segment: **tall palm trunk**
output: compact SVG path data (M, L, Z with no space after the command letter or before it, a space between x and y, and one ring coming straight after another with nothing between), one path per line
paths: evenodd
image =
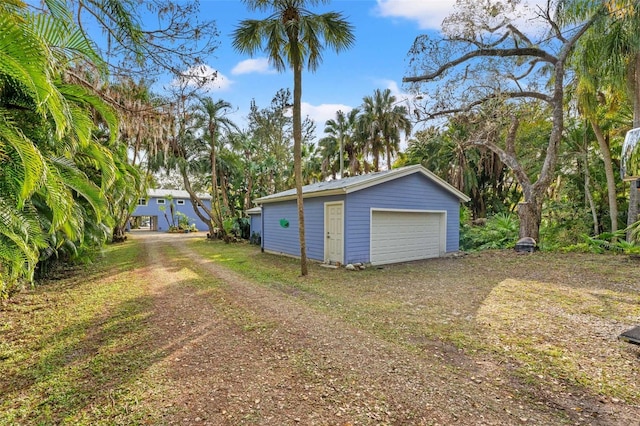
M247 183L244 201L244 207L245 211L251 208L251 196L253 188L253 178L251 174L252 173L247 172L245 175L245 179Z
M585 197L589 205L592 216L593 222L594 231L594 235L598 235L599 231L598 224L598 218L597 211L593 197L591 193L590 184L590 177L588 159L588 152L585 150L583 162L584 172L584 185ZM578 166L579 169L579 163Z
M209 130L211 141L210 153L211 171L212 201L212 216L211 218L218 229L218 232L222 232L224 235L224 229L222 221L222 217L218 192L217 177L217 166L216 143L216 129L215 124L211 123L209 125ZM213 237L213 232L210 236Z
M616 185L613 168L610 149L605 138L602 130L595 120L590 119L591 124L597 139L604 163L607 187L611 226L611 232L616 232L618 228L618 213L617 202Z
M294 148L294 173L297 199L299 234L301 273L302 277L308 275L308 271L306 249L304 212L302 186L302 135L301 112L302 74L302 66L299 60L293 63L294 79L293 102L293 126ZM294 59L298 56L293 55Z
M308 275L307 264L302 186L302 125L301 112L302 70L305 63L310 71L314 71L321 61L320 52L324 46L321 39L337 51L352 46L354 39L351 26L339 13L327 13L317 16L306 9L307 5L314 5L320 2L312 0L244 0L252 10L265 10L274 9L276 13L266 21L244 20L234 33L234 46L237 50L253 54L262 47L262 39L268 40L266 51L270 61L278 71L284 71L290 67L294 75L293 102L294 174L297 199L299 230L301 269L301 275Z
M229 194L228 196L229 189L229 185L228 178L221 173L220 180L220 190L222 198L224 208L227 215L233 217L235 216L235 209L233 209L229 201Z
M631 84L633 89L633 128L640 127L640 53L638 53L635 58ZM639 187L640 180L630 180L628 214L627 225L628 227L638 220L639 206L640 200ZM627 241L632 241L631 231L627 231L626 237Z
M373 166L374 172L378 172L379 170L379 166L380 152L379 148L375 148L372 150L373 160Z
M185 190L189 193L191 202L195 213L203 222L207 224L209 231L209 237L213 238L215 229L214 230L215 226L212 218L214 217L213 209L208 209L204 203L200 199L191 186L188 176L188 174L185 167L180 167L180 172L183 179L183 183ZM206 213L204 215L200 210L204 211Z

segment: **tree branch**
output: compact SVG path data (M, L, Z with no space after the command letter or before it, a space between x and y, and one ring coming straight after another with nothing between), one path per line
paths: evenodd
M487 49L494 48L502 43L509 38L510 34L507 32L505 32L500 39L492 43L488 44L481 43L476 40L469 39L464 37L452 37L447 40L457 42L463 42L472 44L479 49Z
M523 91L521 92L507 92L489 95L481 99L474 101L459 108L455 108L439 111L432 113L425 113L425 117L424 121L443 116L459 113L469 112L475 107L484 104L484 103L497 98L506 98L510 99L527 98L532 98L544 101L544 102L551 103L553 98L540 92L528 91Z
M440 76L446 71L460 64L475 58L488 57L534 57L554 65L557 63L558 59L547 52L538 48L529 47L525 48L495 49L479 49L468 53L443 65L432 73L422 75L413 77L404 77L402 82L409 83L423 82L435 79Z
M529 199L532 185L528 176L515 156L509 153L494 143L486 139L479 139L471 142L474 145L483 146L495 153L505 165L511 169L523 190L526 199ZM518 126L513 126L513 122L509 132L514 131L514 139Z

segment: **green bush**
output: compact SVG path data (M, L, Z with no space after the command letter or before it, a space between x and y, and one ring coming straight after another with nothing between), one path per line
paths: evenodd
M578 252L601 253L610 252L628 254L640 254L640 246L637 241L627 242L625 238L627 229L623 229L614 233L608 232L592 237L586 234L581 234L582 242L561 248L563 252ZM632 227L637 226L635 223ZM632 229L632 237L633 235L633 228Z
M468 251L488 249L492 249L513 248L518 239L519 223L517 216L512 213L498 213L489 218L482 224L473 224L469 219L461 221L462 225L461 230L461 249ZM465 213L461 213L461 219L464 219Z
M181 212L176 212L175 214L177 221L178 225L178 229L183 230L192 230L193 226L189 223L194 221L185 214Z

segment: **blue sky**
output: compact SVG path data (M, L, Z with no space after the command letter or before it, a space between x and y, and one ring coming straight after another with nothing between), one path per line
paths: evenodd
M364 96L373 94L374 90L389 88L398 99L404 99L401 80L408 70L408 51L417 35L439 28L442 19L452 10L453 0L336 0L313 9L316 14L328 10L341 12L354 27L356 41L352 48L337 54L329 49L324 51L322 64L315 73L304 71L303 76L303 114L315 119L319 135L323 132L325 120L334 117L337 110L347 111L360 105ZM210 97L230 102L238 110L233 117L242 126L249 109L250 101L255 98L258 107L268 107L275 93L281 88L292 88L292 73L278 73L269 66L265 55L259 54L252 58L235 52L231 44L232 33L242 19L260 19L268 15L248 11L243 3L237 0L201 0L201 17L215 20L220 34L219 38L220 46L213 57L207 61L207 67L218 72L218 78L209 90Z

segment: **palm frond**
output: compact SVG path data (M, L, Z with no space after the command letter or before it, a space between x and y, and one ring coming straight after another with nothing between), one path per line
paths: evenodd
M53 82L52 75L52 67L53 61L51 52L41 38L27 25L16 23L9 14L0 13L0 34L4 34L0 39L0 77L5 76L10 78L18 84L32 97L38 113L44 117L51 117L55 124L56 137L61 138L69 128L69 118L67 106Z
M10 114L4 109L0 107L0 153L13 158L18 157L20 162L10 162L6 163L5 176L15 172L20 176L17 182L19 185L18 200L19 206L27 199L41 186L44 176L44 160L40 152L32 141L28 140L20 130L11 121ZM12 151L15 155L10 155Z
M99 188L92 182L88 178L82 171L78 169L73 161L63 158L58 157L49 160L50 164L57 170L57 174L61 177L61 183L68 188L71 189L90 204L96 215L98 221L100 221L107 208L106 202Z
M51 163L49 158L47 161L46 173L47 185L42 188L41 191L45 204L51 211L51 227L48 231L52 233L64 226L71 216L73 203L73 198L67 187L64 183L64 179L56 166Z
M76 25L70 16L61 11L61 13L56 15L40 14L27 16L29 20L32 24L35 32L47 45L56 61L55 65L61 69L66 68L71 63L80 60L89 62L106 74L106 65L100 55L98 55L96 47Z
M109 130L109 143L114 143L118 136L119 120L116 111L101 98L95 94L82 87L77 85L59 84L57 87L66 100L79 106L89 113L97 113L92 116L95 126L102 120L106 125Z

